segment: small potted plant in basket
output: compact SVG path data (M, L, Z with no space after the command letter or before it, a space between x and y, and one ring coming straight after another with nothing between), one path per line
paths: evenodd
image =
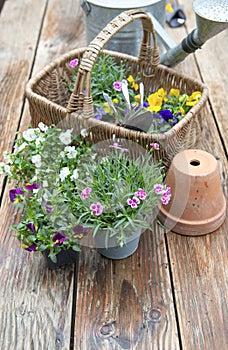
M114 57L101 54L95 63L91 75L91 91L94 107L94 118L100 120L138 131L142 131L155 134L164 133L168 131L184 118L191 108L197 104L203 94L199 91L193 91L189 96L186 92L182 92L175 86L167 90L160 86L154 92L147 88L147 93L144 92L144 88L139 71L136 76L131 75L131 70L123 59L117 64ZM80 62L79 59L74 59L68 63L75 71L72 77L72 84L69 88L72 93L74 87Z
M95 240L94 245L103 255L113 258L121 258L129 255L136 249L142 228L151 228L151 223L154 219L153 212L159 202L168 203L171 195L170 188L162 184L163 177L161 163L154 163L152 153L159 148L158 144L151 144L150 150L133 152L135 145L130 144L126 145L114 141L92 146L86 141L87 131L82 129L80 136L73 135L73 128L64 131L54 126L48 127L41 123L38 128L25 130L16 142L14 155L5 154L6 163L0 163L0 171L16 181L15 187L11 189L9 194L11 202L22 210L21 221L12 228L17 231L17 237L21 243L22 248L30 252L42 251L51 262L50 268L57 267L65 263L63 255L67 255L80 250L80 245L84 245L91 240L91 232ZM121 251L119 256L117 251L119 247ZM107 248L111 248L110 256Z

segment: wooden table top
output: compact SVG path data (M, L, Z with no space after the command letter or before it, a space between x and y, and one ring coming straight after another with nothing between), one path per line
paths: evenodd
M19 243L13 236L10 227L15 221L20 213L10 203L8 197L9 186L5 179L1 176L0 274L0 348L6 350L33 350L73 349L82 350L108 349L167 350L179 349L192 350L228 350L228 246L227 242L228 220L214 233L198 237L188 237L165 231L155 223L152 232L145 233L141 238L139 248L131 257L120 261L113 261L103 258L94 249L84 248L80 254L78 267L73 265L53 271L48 270L41 254L29 253L22 250ZM27 80L54 59L74 48L86 46L82 11L79 0L6 0L3 6L0 17L0 161L4 150L12 151L16 131L25 129L30 123L29 109L24 93ZM227 79L228 67L228 33L227 29L210 40L194 55L190 55L174 69L204 81L209 89L210 96L206 108L204 127L200 148L209 152L215 156L218 161L223 191L227 198L227 157L228 135L227 119L228 111L227 95L228 87ZM192 1L181 0L187 17L186 26L166 30L177 44L195 27L195 16L192 10Z

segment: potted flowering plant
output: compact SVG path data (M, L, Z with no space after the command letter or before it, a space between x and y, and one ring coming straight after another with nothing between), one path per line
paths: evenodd
M71 134L73 129L64 131L55 127L49 128L42 123L40 123L38 128L30 128L22 133L21 137L16 140L15 147L15 153L11 154L4 153L5 162L0 162L0 174L8 175L9 181L14 180L14 186L9 192L10 201L22 210L22 214L20 222L12 227L17 233L16 237L20 240L22 248L29 252L40 251L48 258L48 263L50 268L55 268L65 263L65 258L63 253L67 251L67 258L71 262L77 258L77 254L73 253L80 251L79 242L84 234L83 228L77 224L76 218L68 212L64 200L66 193L62 192L61 185L65 177L69 175L73 186L77 180L78 174L76 166L80 164L82 156L86 152L88 158L90 148L88 144L85 140L86 132L82 130L81 135L75 137ZM52 197L52 206L49 202L49 197ZM74 142L73 146L69 145Z
M87 130L82 130L80 135L73 135L73 128L64 131L54 126L48 127L41 123L37 129L30 128L22 133L21 137L17 139L14 154L5 154L6 162L0 164L0 171L16 182L15 186L9 191L10 201L22 210L21 221L12 228L17 231L17 237L21 243L22 248L30 252L40 251L46 254L57 267L62 264L62 254L80 250L80 245L85 244L87 234L92 232L94 237L102 239L98 244L102 251L107 250L109 238L113 238L112 248L117 246L124 249L132 239L132 232L138 231L138 238L142 228L150 228L151 219L153 210L161 200L164 205L168 203L171 195L170 188L162 184L163 177L161 163L153 163L152 152L159 148L158 144L151 144L150 149L144 153L139 150L136 157L131 155L131 145L127 149L116 142L91 146L86 140Z
M202 94L200 91L194 91L189 95L174 86L167 91L162 86L156 90L144 96L144 88L140 79L139 72L136 77L131 76L130 67L126 68L126 62L122 59L118 65L112 56L106 56L101 54L98 58L91 72L91 88L94 107L94 118L105 121L111 122L128 128L151 133L165 133L178 123L199 100ZM69 62L70 67L74 68L75 72L72 77L72 84L69 88L73 91L79 64L79 59L75 59Z

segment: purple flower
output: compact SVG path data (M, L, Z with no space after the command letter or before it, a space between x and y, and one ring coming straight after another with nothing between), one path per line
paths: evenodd
M149 103L145 101L144 103L143 101L143 107L147 108L148 106L149 108Z
M87 234L87 232L84 228L84 227L80 225L77 225L73 227L73 233L74 231L73 238L78 238L80 239Z
M71 60L69 64L72 68L74 68L78 65L79 61L76 57L75 59Z
M95 119L100 120L101 120L104 115L106 115L105 111L101 108L97 107L96 108L96 112L97 112L94 116Z
M40 188L40 184L39 183L36 183L32 184L28 184L24 187L28 190L32 190Z
M118 81L117 81L113 83L113 86L116 91L121 91L122 87L122 83Z
M36 251L37 247L35 245L31 245L30 247L24 249L27 251L31 252L32 251Z
M174 118L174 116L171 112L171 111L167 109L168 110L161 110L159 113L165 121L169 121L167 120L172 119Z
M35 228L34 224L30 221L30 222L26 224L27 228L29 228L33 234L35 232Z
M63 233L57 232L56 232L52 239L53 241L54 242L55 242L54 246L58 246L62 243L66 241L68 239L63 235L61 234Z
M47 204L45 204L45 208L48 213L53 213L53 208Z
M11 203L12 202L20 202L24 199L23 198L22 196L23 192L22 188L15 188L17 189L13 189L9 191L9 195Z

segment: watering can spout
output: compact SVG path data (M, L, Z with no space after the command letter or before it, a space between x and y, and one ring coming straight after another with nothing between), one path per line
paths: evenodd
M197 28L192 31L181 43L175 46L170 48L165 54L161 56L161 60L160 63L169 66L173 66L184 60L189 54L194 52L202 46L206 41L228 28L228 4L226 0L195 0L193 4L193 8L195 12L196 16L196 22Z

